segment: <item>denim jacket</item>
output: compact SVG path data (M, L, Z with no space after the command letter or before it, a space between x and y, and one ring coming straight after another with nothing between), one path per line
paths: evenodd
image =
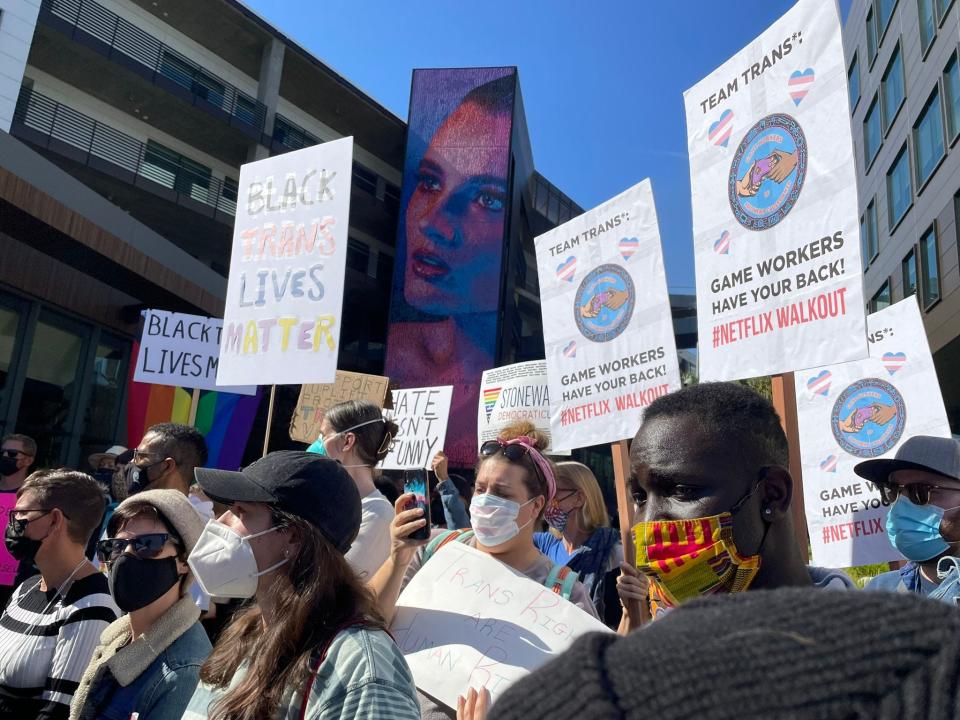
M69 720L129 720L136 712L138 720L180 720L197 685L200 666L211 651L211 645L199 621L200 611L188 593L172 607L139 639L130 643L129 619L123 616L106 629L75 694Z

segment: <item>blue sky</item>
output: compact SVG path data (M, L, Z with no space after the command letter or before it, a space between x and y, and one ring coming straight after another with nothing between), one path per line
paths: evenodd
M584 208L590 208L648 176L653 180L669 286L673 291L692 292L694 280L689 179L682 93L750 41L793 5L793 0L728 0L724 3L672 3L643 0L585 3L568 0L488 0L484 3L409 1L402 4L383 0L245 0L252 9L399 116L406 119L412 68L511 65L518 67L536 168ZM840 0L844 16L852 0Z

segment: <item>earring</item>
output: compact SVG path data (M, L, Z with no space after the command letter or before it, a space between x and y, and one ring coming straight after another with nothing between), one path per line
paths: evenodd
M768 517L772 516L773 512L772 508L768 507L764 509L764 515Z

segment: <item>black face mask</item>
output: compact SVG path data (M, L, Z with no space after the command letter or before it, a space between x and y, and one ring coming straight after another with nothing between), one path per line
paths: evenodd
M146 489L148 485L152 482L149 475L149 470L164 462L163 460L152 465L144 466L139 466L135 464L131 464L127 466L126 471L128 490L128 497Z
M38 540L30 538L25 535L28 523L38 519L42 516L28 520L14 520L9 523L5 531L4 541L6 549L13 558L19 562L33 562L42 544L44 538Z
M108 583L111 594L118 607L125 612L132 612L145 607L156 600L173 587L179 580L175 556L158 559L144 559L124 553L112 563Z
M112 488L112 482L114 474L114 470L108 469L98 469L92 474L95 479L109 494Z
M9 476L14 474L19 471L18 464L18 459L5 456L0 456L0 475L5 476Z

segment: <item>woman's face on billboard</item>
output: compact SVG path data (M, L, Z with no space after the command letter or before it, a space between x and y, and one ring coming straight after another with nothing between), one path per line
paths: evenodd
M450 114L435 133L419 165L416 185L408 203L406 217L407 255L404 286L404 299L419 311L444 316L460 314L497 311L500 283L500 266L508 188L507 176L511 120L508 113L494 113L473 102L466 102Z

